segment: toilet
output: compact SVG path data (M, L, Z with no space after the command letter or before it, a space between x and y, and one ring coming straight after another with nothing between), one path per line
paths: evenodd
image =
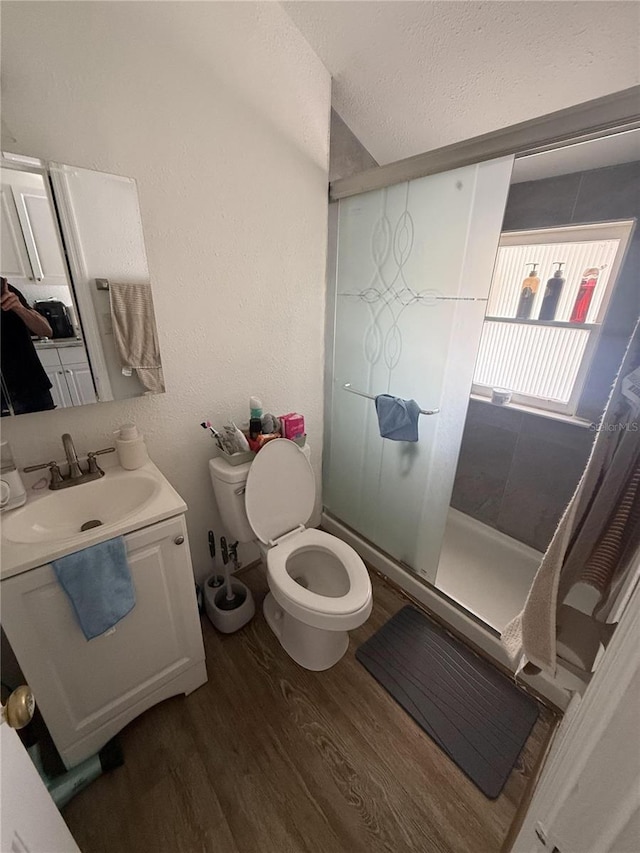
M302 667L316 671L328 669L341 659L348 647L348 631L357 628L366 621L372 610L372 587L366 567L354 549L336 537L305 525L312 513L315 499L315 477L308 458L310 451L286 439L275 439L265 445L251 462L232 467L222 456L209 460L210 473L220 514L228 535L240 542L257 540L266 566L269 589L263 607L265 618L286 652Z

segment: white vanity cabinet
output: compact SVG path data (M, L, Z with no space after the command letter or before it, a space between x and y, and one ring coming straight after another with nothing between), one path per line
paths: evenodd
M9 281L17 286L34 283L34 277L17 213L13 196L10 185L1 184L0 189L0 225L1 269L2 275L7 277Z
M207 680L203 644L184 516L175 517L128 534L124 537L136 595L136 605L114 628L88 642L78 624L71 604L48 564L2 580L2 625L66 767L72 767L100 750L118 731L147 708L170 696L193 691Z
M89 363L84 346L80 345L74 346L44 347L36 343L36 349L40 360L52 384L51 392L53 400L57 408L62 408L93 403L97 400Z
M2 224L7 230L3 248L9 251L8 258L13 269L10 277L5 269L5 262L3 257L3 274L8 276L13 284L37 283L45 285L68 286L62 247L58 236L52 204L44 188L33 184L27 177L23 186L19 182L20 173L16 173L10 186L2 182Z

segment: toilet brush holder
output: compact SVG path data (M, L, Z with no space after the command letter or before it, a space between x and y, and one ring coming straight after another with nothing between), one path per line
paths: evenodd
M247 586L234 578L231 579L233 599L230 603L227 599L227 591L224 579L221 575L213 575L205 582L204 595L205 612L216 629L223 633L232 633L240 629L250 621L255 613L255 606L252 594Z

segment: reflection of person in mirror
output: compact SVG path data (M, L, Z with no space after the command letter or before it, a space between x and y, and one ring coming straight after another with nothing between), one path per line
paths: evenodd
M49 337L53 334L49 323L43 316L29 306L22 293L8 283L7 278L1 277L1 320L0 337L2 384L3 397L7 394L14 413L19 414L54 409L55 405L50 392L52 385L40 361L31 336ZM9 408L3 398L2 414L9 414Z

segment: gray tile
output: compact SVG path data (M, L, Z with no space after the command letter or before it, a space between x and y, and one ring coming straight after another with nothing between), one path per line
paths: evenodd
M451 502L453 508L470 516L492 527L496 527L500 509L505 482L489 475L485 472L479 472L473 473L465 472L456 476Z
M585 466L589 450L586 440L582 439L573 448L562 441L549 440L523 431L517 444L504 493L497 524L498 528L509 535L540 550L545 550L557 524L576 487ZM593 435L582 429L587 438L593 439Z
M552 443L580 455L586 462L594 439L594 433L584 427L540 415L524 413L521 432L522 436L530 438L535 441Z
M485 523L495 526L508 476L518 433L468 419L463 437L451 502L453 507Z
M632 162L589 171L582 173L582 178L573 214L573 222L582 223L636 217L639 211L640 201L640 162Z
M621 336L608 334L603 332L594 356L580 401L577 412L578 416L597 422L600 420L629 341L629 335Z
M510 187L503 224L503 230L516 230L557 226L570 223L581 179L581 172L541 180L514 184Z
M606 315L604 326L610 332L624 333L629 337L640 311L640 290L638 283L640 264L640 223L634 233L626 255L624 264L619 274ZM640 220L640 201L639 199L637 215Z
M490 402L470 399L465 426L465 430L469 425L481 424L502 429L518 432L521 427L523 415L521 411L504 406L497 405Z
M533 493L524 488L516 486L506 493L498 520L497 528L513 538L542 552L546 551L568 501L564 503L550 499L548 495L540 493Z

